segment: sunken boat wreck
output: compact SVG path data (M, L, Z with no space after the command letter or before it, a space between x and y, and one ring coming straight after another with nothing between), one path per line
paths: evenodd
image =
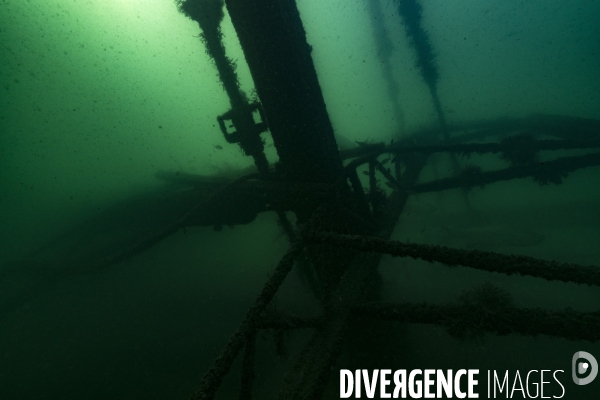
M305 15L295 0L177 0L169 5L200 30L197 50L205 53L230 105L218 115L208 115L220 140L209 146L217 154L233 149L237 158L253 161L249 167L223 168L218 174L160 169L153 172L158 185L100 206L24 255L3 263L0 308L3 365L0 369L0 399L126 399L340 399L340 370L410 369L479 369L479 398L486 398L486 371L509 372L508 386L515 390L514 371L547 370L564 372L544 389L557 397L563 389L567 399L598 399L600 382L578 387L571 379L571 356L579 350L600 356L600 253L596 242L600 237L600 109L572 115L530 107L526 113L512 115L467 113L457 118L447 104L455 104L445 82L444 56L453 52L435 32L435 19L426 19L439 2L412 0L361 0L360 13L368 24L370 56L377 65L386 112L395 127L384 135L374 131L352 135L334 128L325 74L315 65L321 49L305 27ZM426 123L410 124L402 99L411 99L395 66L399 56L409 65L421 99L430 111ZM223 25L233 28L245 62L229 55ZM246 65L254 91L243 90L241 65ZM527 34L517 28L506 33L505 42ZM451 63L470 62L463 54ZM407 44L401 53L397 41Z

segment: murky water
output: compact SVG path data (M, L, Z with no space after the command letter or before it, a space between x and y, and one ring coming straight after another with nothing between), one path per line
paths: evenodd
M0 7L0 264L0 399L187 399L248 309L288 245L274 213L262 213L248 225L186 228L141 253L108 268L73 268L107 256L115 246L130 246L184 215L195 202L181 195L184 189L155 178L157 170L217 177L228 182L253 164L236 145L226 143L215 119L231 107L199 38L199 25L178 12L173 0L1 0ZM538 113L600 119L600 56L599 5L589 1L517 1L423 0L422 24L431 41L439 74L435 87L448 125L505 117L516 118ZM436 111L398 11L397 0L297 1L331 121L342 149L358 142L390 142L438 124ZM598 166L572 172L559 183L541 186L527 177L470 189L466 198L461 189L411 195L392 239L520 255L585 265L600 265L600 193ZM442 328L420 325L382 327L388 341L370 343L373 331L355 335L336 367L396 368L564 369L568 399L598 399L600 381L577 389L570 379L570 356L581 349L600 357L599 344L561 339L486 336L483 342L462 342L449 337ZM490 280L510 293L516 306L587 312L599 311L600 291L597 287L545 281L539 278L507 276L417 261L385 257L381 265L384 301L453 302L462 291ZM287 336L290 357L277 357L271 332L259 334L257 398L271 397L310 333L304 332ZM317 312L316 302L298 275L291 274L276 298L277 306L299 315ZM228 57L236 61L241 87L250 97L254 84L227 12L221 26ZM419 183L454 176L453 161L446 155L434 155L423 170ZM459 167L478 164L486 172L510 165L496 155L474 155L470 158L458 157ZM223 398L237 398L239 359L219 395ZM539 153L539 162L589 152L578 150ZM264 134L267 158L273 164L278 158L270 135ZM336 383L325 394L336 399ZM368 189L368 175L358 174Z

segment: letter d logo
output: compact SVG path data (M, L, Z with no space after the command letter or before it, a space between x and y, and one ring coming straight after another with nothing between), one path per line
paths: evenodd
M596 359L591 354L584 351L579 351L574 354L572 360L572 376L575 384L580 385L586 385L590 383L594 380L598 373L598 363ZM578 374L584 374L588 372L590 371L588 376L584 378L578 378ZM578 365L577 361L582 358L588 362L580 362Z

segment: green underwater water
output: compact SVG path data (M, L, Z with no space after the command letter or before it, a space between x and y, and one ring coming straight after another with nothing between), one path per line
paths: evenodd
M231 107L200 40L198 25L178 12L173 0L0 0L0 231L0 390L0 399L187 399L237 326L288 245L273 213L260 214L252 224L224 228L198 227L177 232L147 251L101 271L65 275L17 270L11 266L44 245L49 255L81 251L82 243L111 243L146 228L104 231L99 221L114 215L117 203L173 190L154 177L158 170L230 177L253 164L236 145L226 144L215 119ZM423 1L423 22L433 44L440 73L438 91L448 123L543 113L600 119L600 6L593 1ZM585 265L600 265L600 191L598 166L573 172L559 185L538 186L530 177L472 189L468 195L475 214L467 211L460 189L412 196L392 238L397 240L488 250ZM389 100L376 35L365 0L297 1L334 131L349 141L387 141L437 123L429 92L421 78L393 0L381 0L383 18L376 20L392 40L390 60L398 87L399 112ZM600 382L577 389L570 380L570 356L581 349L600 357L600 344L560 339L486 336L483 342L462 342L449 337L442 328L418 325L387 327L369 323L370 329L353 337L336 367L395 368L566 369L567 399L598 399ZM385 257L381 265L385 300L448 303L469 287L491 280L509 292L517 306L594 312L600 308L600 290L596 287L544 281L536 278L510 277L418 261ZM309 333L303 332L287 337L291 357L277 358L271 333L259 334L257 398L271 398ZM291 274L276 299L278 306L302 315L319 309L298 276ZM231 21L226 16L222 25L228 56L236 61L242 90L250 94L254 86ZM423 182L451 174L451 159L436 155L420 175ZM239 359L219 392L220 399L237 398ZM460 163L478 163L488 170L507 166L495 156L475 156ZM153 203L139 203L139 213L171 216ZM278 159L269 136L264 133L269 161ZM542 154L543 159L583 153L573 150ZM388 340L370 341L381 330ZM335 398L335 381L324 397ZM72 238L73 227L85 227Z

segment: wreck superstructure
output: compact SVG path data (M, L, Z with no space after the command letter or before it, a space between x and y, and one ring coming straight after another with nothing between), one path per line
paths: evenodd
M572 172L600 166L600 120L540 113L525 117L448 123L437 86L439 78L432 44L421 24L421 4L415 0L398 0L399 11L416 54L418 68L429 91L435 112L435 126L415 132L405 132L389 142L357 142L355 147L339 149L296 1L290 0L177 0L180 11L200 25L202 45L214 62L231 107L214 118L227 144L240 147L244 155L252 158L257 171L231 180L178 172L158 171L157 178L189 188L153 202L147 207L154 223L139 227L134 238L97 252L84 248L78 231L51 244L53 252L62 239L69 256L49 263L58 271L97 271L137 256L180 230L197 226L214 226L216 236L223 227L253 223L259 213L274 212L289 243L289 248L264 283L264 287L209 369L200 379L191 399L217 398L219 389L232 369L239 370L239 399L255 398L258 335L266 331L272 332L279 351L284 337L302 331L306 337L273 395L277 399L317 399L332 395L339 360L370 350L345 347L367 332L364 321L374 321L384 342L394 336L395 324L426 324L444 328L453 340L479 340L484 334L542 336L597 343L600 338L600 313L596 312L559 311L515 307L506 292L490 283L465 293L457 304L391 303L382 296L380 264L384 256L422 260L450 267L460 266L497 276L521 276L593 286L600 286L600 268L476 248L468 249L391 240L411 196L457 189L465 209L472 213L471 190L521 178L543 187L561 184ZM277 307L274 299L292 270L296 270L321 311L316 315L299 316ZM226 10L232 21L256 88L256 98L251 98L240 89L234 62L227 57L219 26ZM388 45L380 36L379 53L391 101L399 90L393 78ZM450 176L424 180L421 172L441 153L450 159ZM494 156L510 166L486 171L475 163L462 163L461 157ZM36 272L49 273L43 248L29 260ZM270 164L265 154L264 135L272 137L279 161ZM382 15L374 2L368 2L374 25ZM136 202L119 207L125 216L134 213ZM550 159L538 157L541 152L554 155ZM393 107L399 120L401 111L397 103ZM561 154L574 149L581 154ZM458 236L448 227L448 236ZM372 348L373 359L380 355Z

